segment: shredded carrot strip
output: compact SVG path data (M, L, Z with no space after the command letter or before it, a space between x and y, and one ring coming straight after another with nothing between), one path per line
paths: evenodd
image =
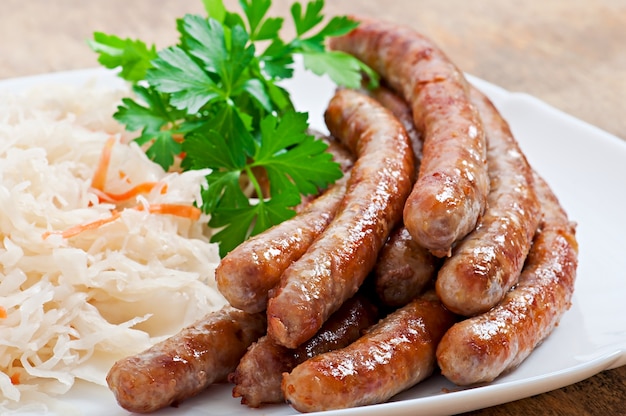
M200 218L202 211L198 208L193 206L176 204L153 204L148 207L148 212L155 214L165 214L188 218L192 220L197 220ZM82 224L77 225L63 231L48 231L42 234L42 238L45 239L54 234L60 235L65 239L73 237L85 231L97 229L104 225L112 222L119 218L121 214L117 211L112 211L111 217L105 218ZM133 208L142 211L145 209L141 204ZM0 318L2 317L0 310Z
M148 207L149 213L174 215L176 216L188 218L194 220L198 220L200 217L202 212L199 208L192 206L188 205L172 204L153 204ZM143 206L138 206L137 209L139 210L143 210Z
M111 136L106 142L97 167L92 180L91 186L96 189L100 190L104 190L108 170L111 157L112 149L116 142L115 137Z
M45 240L49 235L54 234L60 234L63 238L67 239L77 235L85 231L99 228L104 225L112 222L119 218L120 213L114 210L111 217L105 218L82 224L77 225L63 231L51 231L45 232L42 236Z
M17 385L20 384L20 373L16 373L18 372L14 373L10 376L10 380L13 385Z
M107 192L103 192L99 195L101 199L106 199L111 202L115 201L117 202L127 200L142 193L148 193L156 186L157 182L145 182L137 185L125 192L118 194Z
M4 307L0 306L0 319L4 319L8 317L6 309Z

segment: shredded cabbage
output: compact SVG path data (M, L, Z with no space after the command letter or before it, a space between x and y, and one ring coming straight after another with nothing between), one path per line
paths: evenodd
M214 272L219 259L217 246L208 242L209 231L204 217L199 221L171 215L155 214L129 207L156 204L192 205L200 200L199 192L207 172L166 173L148 159L111 116L125 91L99 90L92 86L78 88L64 86L33 90L26 94L5 96L0 99L0 306L7 314L0 321L0 410L27 405L28 398L41 398L67 392L78 378L104 385L106 372L115 360L143 350L226 303L215 287ZM101 201L91 187L91 181L105 143L112 135L116 139L106 180L106 189L117 193L141 182L157 182L151 191L116 205ZM70 238L64 238L54 232L111 216L113 208L121 214L116 220Z

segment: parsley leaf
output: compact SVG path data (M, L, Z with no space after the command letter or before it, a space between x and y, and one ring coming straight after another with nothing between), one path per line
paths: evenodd
M314 0L307 4L306 11L302 14L302 5L297 2L292 5L291 12L294 21L297 37L301 36L323 21L324 17L321 12L324 5L324 0Z
M269 142L267 146L260 146L254 156L253 166L263 166L267 172L270 184L270 191L273 195L290 191L296 194L314 194L342 176L339 165L332 161L332 156L325 151L327 147L324 143L310 135L306 134L307 125L307 114L292 111L285 114L279 122L275 117L271 116L266 117L261 124L262 143Z
M352 56L340 51L331 51L327 52L302 52L304 66L315 74L320 75L326 74L335 82L350 88L358 88L362 85L363 73L368 75L370 87L375 87L379 76L372 70L359 61L355 60Z
M280 35L285 19L268 16L272 0L239 0L241 14L227 10L222 0L202 0L208 16L187 14L175 21L180 36L177 43L158 51L144 42L96 32L90 46L99 56L99 63L108 68L120 68L119 75L133 86L134 98L124 98L114 117L130 131L138 132L135 140L143 147L150 158L167 170L179 157L182 170L210 168L206 186L201 190L203 211L210 216L209 225L217 230L211 240L220 243L220 254L225 254L247 238L295 215L293 208L300 203L302 195L316 194L342 176L339 165L333 161L324 142L308 134L307 114L296 112L289 93L280 85L280 81L293 77L296 56L300 55L305 68L319 75L325 74L341 86L360 87L364 73L374 85L377 81L376 74L353 56L325 49L326 38L346 34L358 24L345 16L334 16L324 23L324 0L313 0L303 5L295 1L290 10L296 36L286 41Z
M98 62L107 68L112 69L121 67L120 77L128 81L135 82L144 79L147 69L151 67L151 60L156 57L156 49L154 45L149 47L143 42L138 40L122 39L114 35L110 35L100 32L94 32L94 39L88 42L89 46L99 54Z
M213 101L220 99L223 95L221 90L209 75L205 73L199 65L181 47L175 46L161 51L158 58L153 61L154 67L148 70L146 78L158 91L171 94L170 104L179 109L186 109L188 114L193 114L198 112L202 106Z

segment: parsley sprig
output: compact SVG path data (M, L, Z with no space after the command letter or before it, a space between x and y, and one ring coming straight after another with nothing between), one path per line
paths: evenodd
M203 0L208 17L188 14L177 20L178 44L159 50L141 41L96 32L89 44L99 55L99 62L109 69L120 69L118 75L131 83L135 97L124 98L114 117L130 131L139 132L136 141L145 148L148 156L168 171L179 158L181 169L212 169L207 178L208 186L202 190L203 211L210 215L209 225L219 230L211 238L219 243L222 256L245 239L295 215L293 208L301 202L301 196L317 193L342 176L342 172L326 151L327 145L307 133L307 114L296 112L288 92L279 83L293 76L295 55L300 55L305 68L319 75L327 74L338 85L355 88L362 84L364 74L375 83L377 78L373 71L349 54L324 49L327 37L344 35L357 26L357 22L343 16L331 17L324 25L323 0L312 0L304 6L297 2L292 5L291 13L296 35L288 43L279 36L285 19L267 16L272 0L239 0L243 14L227 11L222 0ZM242 181L251 184L257 198L252 200L242 189ZM269 193L263 185L265 177L269 185Z

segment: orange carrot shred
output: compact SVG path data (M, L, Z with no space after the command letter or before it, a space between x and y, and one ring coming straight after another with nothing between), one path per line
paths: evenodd
M119 218L120 213L116 211L113 211L111 217L105 218L82 224L77 225L63 231L50 231L46 232L41 236L45 239L52 234L59 234L65 239L73 237L85 231L89 230L93 230L99 228L104 225L112 222Z
M4 319L8 317L6 309L4 307L0 306L0 319Z
M13 385L17 385L20 384L20 373L16 372L10 376L10 380Z
M96 189L103 190L105 185L108 170L111 157L112 149L116 142L116 138L112 136L106 142L104 147L97 167L92 180L91 186Z
M145 182L137 185L125 192L118 194L108 192L104 192L100 195L101 199L103 197L109 201L115 201L117 202L127 200L142 193L148 193L154 188L157 183L153 182Z
M198 220L202 213L200 209L196 207L188 205L172 204L153 204L149 205L148 209L150 213L166 214L182 217L188 218L194 220ZM143 210L143 206L138 206L137 209L139 210Z
M172 215L191 219L192 220L198 220L203 212L200 209L194 206L178 204L153 204L148 206L148 212L156 214ZM119 218L122 213L114 210L109 217L81 224L74 226L63 231L48 231L42 234L43 240L53 234L60 235L65 239L73 237L87 230L93 230L112 222ZM144 205L139 205L133 208L140 211L144 210ZM0 319L3 313L0 310Z

